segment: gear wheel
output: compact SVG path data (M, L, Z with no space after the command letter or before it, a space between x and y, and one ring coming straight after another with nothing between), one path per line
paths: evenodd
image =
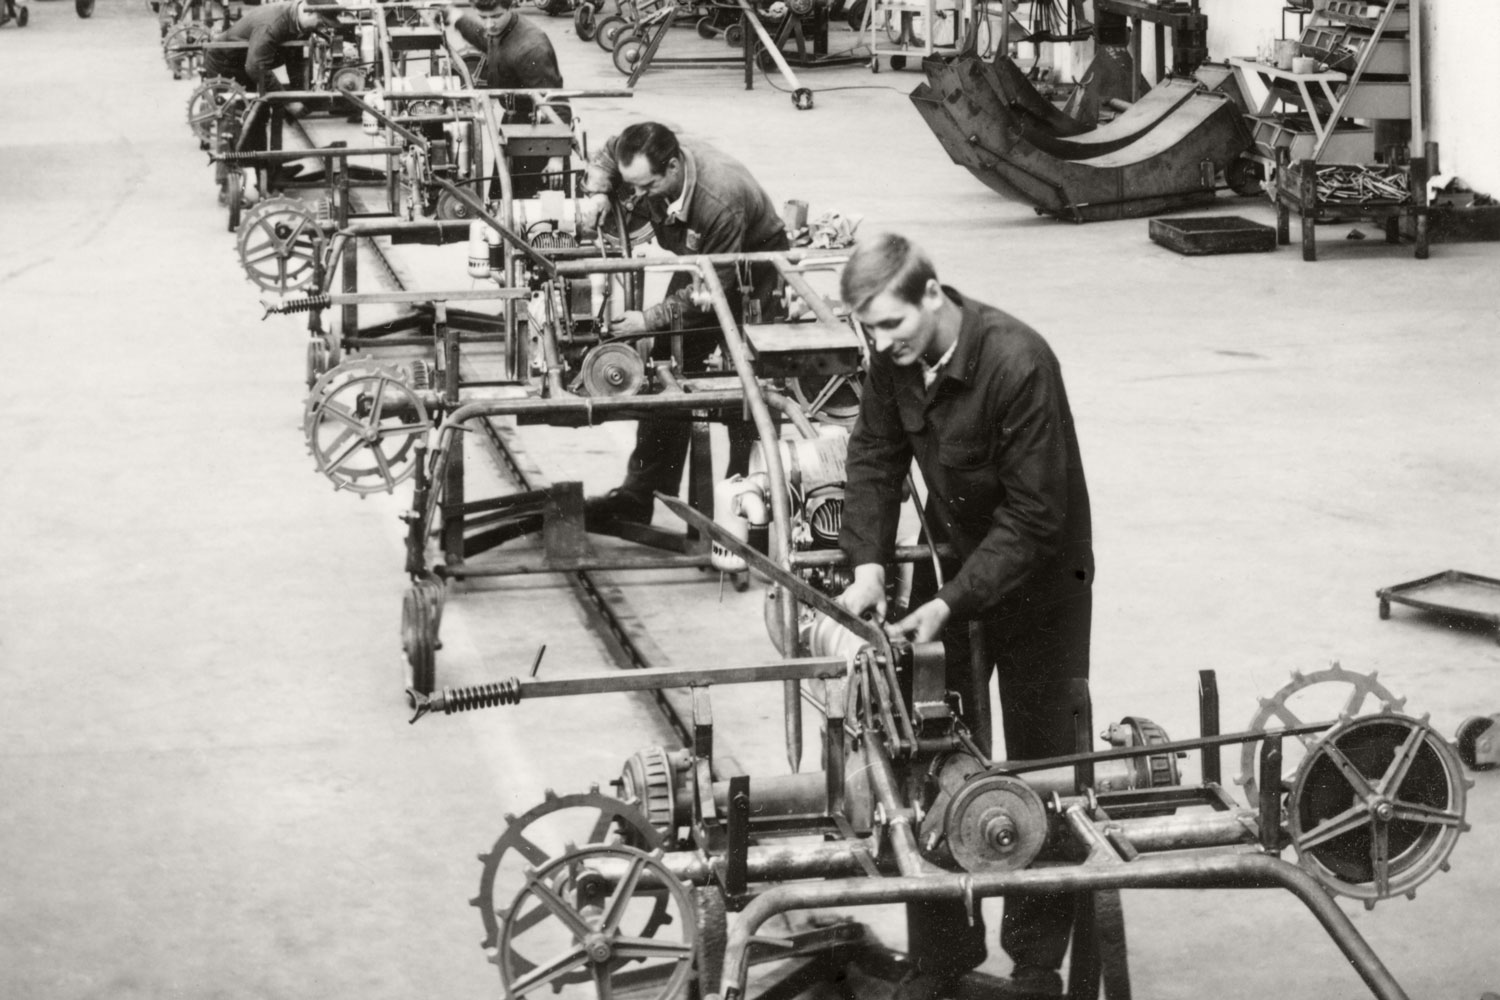
M344 362L325 373L311 390L304 413L304 433L319 470L334 482L336 490L347 489L362 496L378 491L389 492L416 472L416 443L425 438L433 425L421 399L407 384L399 369L363 358Z
M503 924L509 924L514 907L502 911L496 904L497 892L508 898L524 884L526 869L537 869L574 850L574 844L635 844L653 852L661 849L662 839L638 804L602 794L596 784L587 792L560 796L548 789L542 802L519 817L506 814L506 828L487 854L478 855L483 867L478 894L468 902L479 910L485 933L481 948L498 949ZM636 934L648 938L671 919L664 898L646 914L638 915ZM527 960L516 954L506 959L523 973ZM513 941L531 925L505 929ZM546 914L527 914L521 920L535 923ZM551 954L539 954L538 960L550 959Z
M580 983L579 996L607 998L626 992L643 1000L675 1000L682 995L698 959L698 916L690 890L663 865L659 851L651 854L621 845L593 844L569 852L527 873L524 885L515 896L497 946L495 963L499 967L504 997L525 998L545 987L558 994L567 983ZM675 929L661 937L633 932L640 907L665 908ZM548 956L542 967L523 957L517 947L523 940L528 948Z
M208 144L213 137L215 123L232 107L242 105L247 99L245 89L237 82L226 77L209 77L190 96L187 106L187 121L195 136L203 143Z
M1427 718L1415 719L1389 710L1356 718L1345 718L1311 747L1296 774L1288 802L1288 832L1299 863L1333 892L1363 900L1367 908L1398 893L1412 898L1417 887L1436 872L1449 870L1448 859L1459 835L1470 827L1465 823L1466 790L1472 783L1464 779L1457 753L1429 724Z
M237 248L241 263L250 279L262 289L283 294L308 287L314 279L324 244L323 231L313 212L302 202L286 197L273 197L260 202L245 217L239 229Z
M1320 700L1327 702L1329 693L1336 693L1330 685L1347 685L1351 691L1340 701L1335 699L1335 710L1323 712L1310 719L1351 718L1359 713L1372 696L1383 710L1394 711L1404 706L1405 698L1399 698L1378 682L1376 673L1364 674L1345 670L1336 661L1329 668L1307 674L1293 670L1290 682L1269 698L1262 698L1246 730L1266 732L1276 728L1303 726L1306 722L1287 704L1296 696L1309 707L1316 708ZM1241 753L1241 772L1235 782L1244 787L1246 800L1254 809L1260 800L1256 772L1260 740L1244 743ZM1309 734L1298 737L1304 747L1310 749L1319 742L1319 734ZM1296 763L1284 756L1286 771ZM1319 688L1316 694L1302 694L1315 687ZM1274 720L1279 721L1279 726L1270 725Z

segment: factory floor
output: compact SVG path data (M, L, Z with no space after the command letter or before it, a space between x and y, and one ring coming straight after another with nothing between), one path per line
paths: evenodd
M0 368L12 374L0 401L0 679L0 996L8 1000L491 997L499 988L474 907L481 853L548 788L574 793L614 778L627 755L667 738L644 700L598 696L406 723L399 638L405 489L359 501L315 474L300 435L304 334L298 317L260 320L259 291L243 279L206 164L183 120L191 85L163 69L154 17L140 0L107 0L85 21L67 3L33 1L30 27L0 29L7 95L0 108ZM949 161L905 98L921 76L852 66L804 70L817 107L800 112L761 75L749 93L734 68L650 71L630 98L579 102L592 144L632 121L657 118L741 157L772 194L916 237L952 286L1022 317L1048 337L1064 367L1093 499L1097 563L1092 690L1098 723L1140 714L1181 738L1197 734L1197 671L1218 671L1224 729L1239 729L1291 676L1341 666L1369 675L1449 738L1464 717L1500 713L1500 649L1494 632L1399 609L1380 621L1374 590L1450 568L1500 577L1500 286L1493 244L1434 245L1430 259L1330 226L1316 264L1289 248L1258 255L1182 257L1149 242L1144 219L1072 226L997 197ZM1305 909L1285 893L1238 891L1125 893L1134 995L1151 999L1368 996L1368 991ZM1500 986L1493 913L1500 885L1500 772L1477 773L1450 871L1375 909L1340 903L1410 997L1471 999ZM543 677L602 668L605 656L562 581L540 578L456 594L444 622L440 683L523 675L544 643ZM757 585L742 594L695 572L615 579L645 628L673 666L772 661ZM629 448L628 426L523 432L522 442L551 479L612 486ZM719 696L716 734L753 773L784 773L779 688ZM618 88L624 80L567 22L525 9L553 38L569 86ZM903 946L899 910L858 912L889 946ZM1268 203L1225 196L1211 212L1271 221ZM681 30L679 51L728 51ZM1226 780L1239 772L1238 753L1224 752ZM462 281L462 246L446 257ZM1007 971L996 947L986 970Z

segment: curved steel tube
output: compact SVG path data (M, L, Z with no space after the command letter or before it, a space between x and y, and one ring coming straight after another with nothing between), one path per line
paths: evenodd
M721 982L722 1000L742 1000L748 971L746 956L752 938L765 921L778 914L801 909L988 897L1005 895L1128 889L1207 889L1284 888L1308 906L1378 1000L1408 1000L1405 993L1333 898L1312 875L1292 863L1262 853L1190 858L1141 859L1136 862L1039 868L996 874L947 874L940 877L896 877L778 885L752 901L730 927Z

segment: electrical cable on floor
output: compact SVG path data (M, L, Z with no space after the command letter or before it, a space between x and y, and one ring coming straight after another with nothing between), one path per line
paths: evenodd
M902 93L906 92L894 86L873 84L871 85L852 85L818 88L800 88L814 94L827 93L839 91L884 89ZM778 85L773 78L771 72L757 64L766 82L772 89L789 94L794 93L793 89ZM855 46L860 49L865 46Z

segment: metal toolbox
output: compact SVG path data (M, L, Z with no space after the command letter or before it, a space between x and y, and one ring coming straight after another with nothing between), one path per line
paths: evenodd
M1292 161L1311 158L1317 145L1317 136L1307 118L1301 115L1256 115L1253 133L1257 152L1268 159L1274 160L1277 148L1287 148ZM1357 163L1372 162L1375 158L1374 128L1341 121L1329 140L1322 157L1327 162Z

